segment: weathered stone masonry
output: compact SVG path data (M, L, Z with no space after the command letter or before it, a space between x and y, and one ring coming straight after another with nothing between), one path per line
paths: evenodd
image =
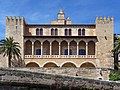
M89 79L82 78L75 76L59 75L48 74L35 72L17 70L13 69L0 69L0 83L9 85L13 84L11 85L29 85L27 84L35 86L44 85L53 87L59 90L59 89L64 87L69 88L87 88L102 90L120 90L120 82L106 81L101 80Z

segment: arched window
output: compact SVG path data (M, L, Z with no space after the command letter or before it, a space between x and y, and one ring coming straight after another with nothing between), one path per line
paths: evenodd
M58 29L55 29L55 35L58 35Z
M52 27L51 31L51 35L54 35L54 29Z
M69 35L71 35L71 29L69 29Z
M82 36L85 36L85 29L82 29Z
M43 35L43 29L41 27L40 31L40 35Z
M65 36L67 36L67 29L65 29Z
M65 36L69 36L73 34L71 32L73 31L70 29L65 29Z
M40 29L37 28L36 31L36 35L40 35L39 36L43 35L43 29L42 28Z
M36 31L36 35L39 35L39 29L37 27Z
M81 29L78 29L78 35L81 36Z

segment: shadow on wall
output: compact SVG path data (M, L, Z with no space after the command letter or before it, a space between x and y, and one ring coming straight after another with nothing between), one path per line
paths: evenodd
M12 67L25 67L25 64L24 59L23 61L21 57L20 56L18 60L15 56L11 61Z

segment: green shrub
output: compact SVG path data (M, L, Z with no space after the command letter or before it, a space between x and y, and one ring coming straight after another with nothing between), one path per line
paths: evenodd
M120 74L116 73L111 73L109 76L110 79L108 80L116 81L120 80Z

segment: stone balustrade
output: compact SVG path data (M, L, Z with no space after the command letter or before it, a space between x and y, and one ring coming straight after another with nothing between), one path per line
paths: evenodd
M94 55L86 55L88 56L84 55L33 55L35 56L29 55L25 55L25 58L96 58L96 56Z

